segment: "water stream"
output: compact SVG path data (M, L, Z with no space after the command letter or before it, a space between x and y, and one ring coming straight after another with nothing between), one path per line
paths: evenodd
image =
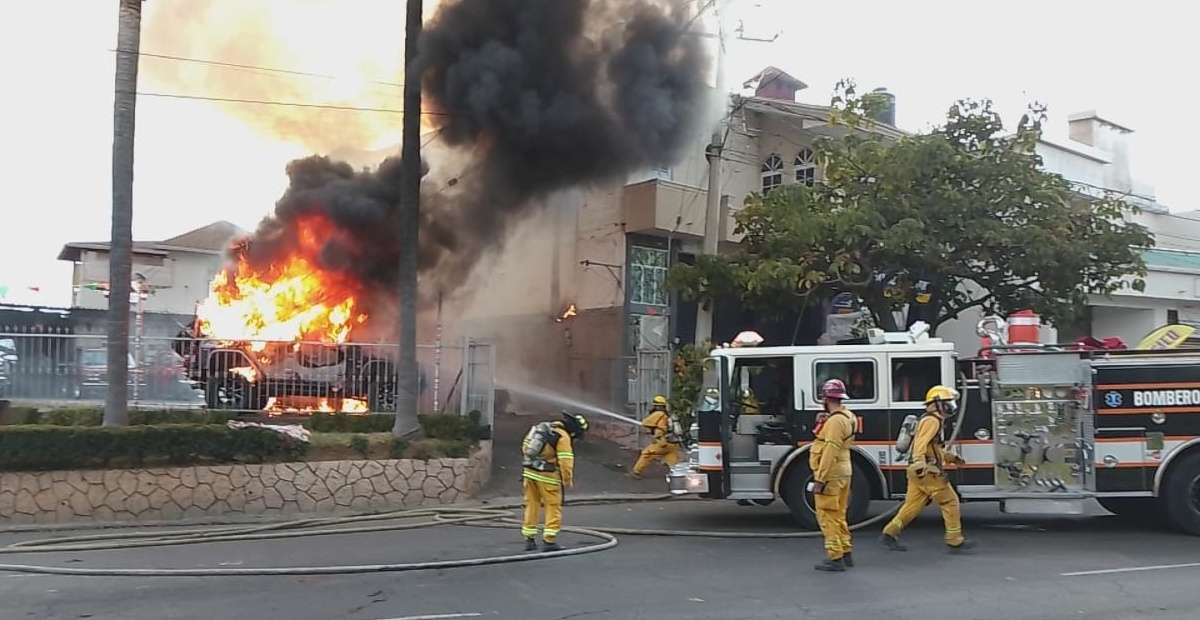
M611 418L636 426L640 424L637 420L616 413L588 403L584 401L566 396L560 393L540 387L524 384L505 382L497 382L500 387L514 393L532 397L544 401L556 404L569 411L590 414L602 415Z

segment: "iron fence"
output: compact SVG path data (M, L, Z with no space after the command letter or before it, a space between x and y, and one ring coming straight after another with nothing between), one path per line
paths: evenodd
M387 343L350 343L338 345L317 342L221 341L217 340L142 336L135 347L132 341L128 361L128 395L134 406L173 408L206 408L236 411L285 413L319 411L394 413L398 387L396 365L398 345ZM106 342L103 334L39 333L0 333L0 398L17 402L97 405L103 402L108 385ZM418 404L420 411L464 414L476 408L490 424L494 402L494 351L488 342L468 341L452 346L418 345Z

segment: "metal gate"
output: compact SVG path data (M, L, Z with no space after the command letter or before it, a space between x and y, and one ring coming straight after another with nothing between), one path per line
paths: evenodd
M489 426L494 423L495 389L495 348L491 343L467 339L463 367L463 382L464 388L461 393L460 415L465 415L474 410L478 410L481 414L482 423Z
M654 395L670 396L671 370L671 352L667 350L643 350L637 352L629 370L628 385L628 401L636 413L637 419L642 419L647 415Z

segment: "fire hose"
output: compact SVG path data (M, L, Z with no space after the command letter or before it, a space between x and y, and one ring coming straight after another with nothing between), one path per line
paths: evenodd
M452 507L419 509L353 516L305 519L261 525L173 530L162 532L124 532L23 541L0 547L0 554L101 551L136 548L394 531L448 525L496 528L509 528L520 524L511 511L522 506L518 502L487 507ZM590 545L551 551L423 562L378 564L251 568L233 567L209 568L84 568L32 565L0 564L0 571L75 576L156 577L250 576L283 576L393 572L442 569L530 561L594 553L618 546L616 535L730 538L808 538L820 536L820 532L733 532L574 526L564 526L561 530L601 541ZM671 495L603 495L580 497L567 502L570 506L670 500ZM856 530L878 522L894 513L894 509L850 527ZM399 521L395 523L369 524L383 521Z
M23 541L0 547L0 554L99 551L151 547L409 530L446 525L494 528L508 528L520 524L511 511L523 506L514 502L485 507L457 507L429 508L340 517L311 518L260 525L171 530L163 532L124 532ZM379 564L244 568L82 568L34 565L0 564L0 572L11 572L76 576L153 577L259 576L284 576L373 573L430 570L520 562L588 554L610 549L618 545L617 535L677 537L784 539L814 538L822 535L820 531L785 532L713 531L579 526L564 526L562 530L600 541L589 545L546 552L534 552L452 560ZM585 496L563 501L568 505L587 505L671 500L672 495L633 495ZM898 503L887 511L851 526L852 532L888 519L899 510ZM965 418L966 400L964 389L959 416L948 444L956 442ZM348 524L398 521L398 523L344 527Z

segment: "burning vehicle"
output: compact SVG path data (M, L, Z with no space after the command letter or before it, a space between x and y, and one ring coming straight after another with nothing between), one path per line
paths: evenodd
M393 410L397 371L383 345L350 342L352 331L367 322L368 315L359 310L363 284L343 273L320 266L314 258L324 249L324 238L336 230L326 218L316 215L294 219L287 232L294 243L277 246L285 250L272 255L270 261L256 255L254 238L242 240L231 249L231 262L212 279L209 296L198 308L192 325L180 333L173 348L185 361L186 376L203 392L207 407L217 409L287 411L335 411L358 412Z
M186 359L187 377L203 392L206 406L210 408L249 411L267 410L276 412L303 411L379 412L393 409L396 383L395 366L389 358L368 353L363 346L353 344L295 343L265 343L264 348L245 341L218 341L194 337L186 332L176 344L177 352Z

